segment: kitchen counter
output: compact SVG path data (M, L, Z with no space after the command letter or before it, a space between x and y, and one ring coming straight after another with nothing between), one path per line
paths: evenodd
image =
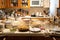
M43 36L43 33L38 33L26 32L15 32L17 33L13 32L9 32L11 33L0 33L0 35L11 36Z
M27 32L13 32L15 33L11 32L9 33L0 33L0 37L3 37L3 39L10 40L54 40L54 38L57 40L57 39L60 40L60 33L58 34L59 33L54 34L56 33L40 33L42 32L37 33ZM56 38L56 36L57 36L57 37Z
M54 36L60 36L60 33L45 33L41 32L35 33L31 32L27 31L29 32L16 32L4 33L0 32L0 37L1 35L6 36L47 36L45 37Z
M51 18L49 17L20 17L23 18Z

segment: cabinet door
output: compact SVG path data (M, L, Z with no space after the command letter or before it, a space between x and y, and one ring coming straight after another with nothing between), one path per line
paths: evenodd
M60 0L59 1L59 9L60 7Z
M34 36L29 39L31 40L54 40L50 37L47 37L41 36Z
M41 7L45 6L43 4L44 0L41 0L40 5Z
M1 6L2 4L1 8L5 8L6 6L6 0L1 0Z
M0 8L7 8L8 7L7 3L8 5L8 1L6 0L0 0Z
M21 0L21 8L30 8L30 0Z
M5 37L0 37L0 40L3 40L4 38Z
M22 0L9 0L9 7L12 8L20 8L20 1Z
M5 8L9 8L10 6L9 2L10 4L10 0L5 0L5 6L6 4Z
M59 7L59 0L56 0L56 5L58 9Z
M18 0L10 0L10 5L13 9L14 6L14 8L18 6Z
M0 9L2 6L2 1L0 0Z
M50 0L44 0L44 4L43 2L44 8L49 8L50 4Z
M16 8L21 8L21 0L18 0L18 7Z
M7 35L6 40L29 40L29 37L27 36L8 36Z

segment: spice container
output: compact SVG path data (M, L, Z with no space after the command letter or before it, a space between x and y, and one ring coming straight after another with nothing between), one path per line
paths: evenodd
M0 24L0 32L2 32L2 31L5 27L4 28L5 24L1 23Z
M11 21L7 21L5 23L7 29L8 27L8 29L12 28L12 26Z

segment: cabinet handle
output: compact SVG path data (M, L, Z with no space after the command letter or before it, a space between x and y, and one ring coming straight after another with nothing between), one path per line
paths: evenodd
M55 36L54 38L53 36L53 40L56 40Z

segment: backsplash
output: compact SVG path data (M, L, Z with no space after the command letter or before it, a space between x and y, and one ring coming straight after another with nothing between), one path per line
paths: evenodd
M34 12L42 12L40 13L44 14L44 11L48 11L49 9L50 8L46 8L40 7L41 8L38 7L34 7L29 9L29 14L33 13Z
M41 12L43 16L44 13L45 15L47 11L47 15L48 13L49 8L37 7L32 7L28 9L22 9L20 10L28 11L29 15L33 14L31 13L35 13L39 12L40 13ZM4 9L4 12L11 13L12 9L13 11L14 9L9 8L11 9ZM22 12L24 15L23 11ZM20 12L20 11L19 10L19 12Z

